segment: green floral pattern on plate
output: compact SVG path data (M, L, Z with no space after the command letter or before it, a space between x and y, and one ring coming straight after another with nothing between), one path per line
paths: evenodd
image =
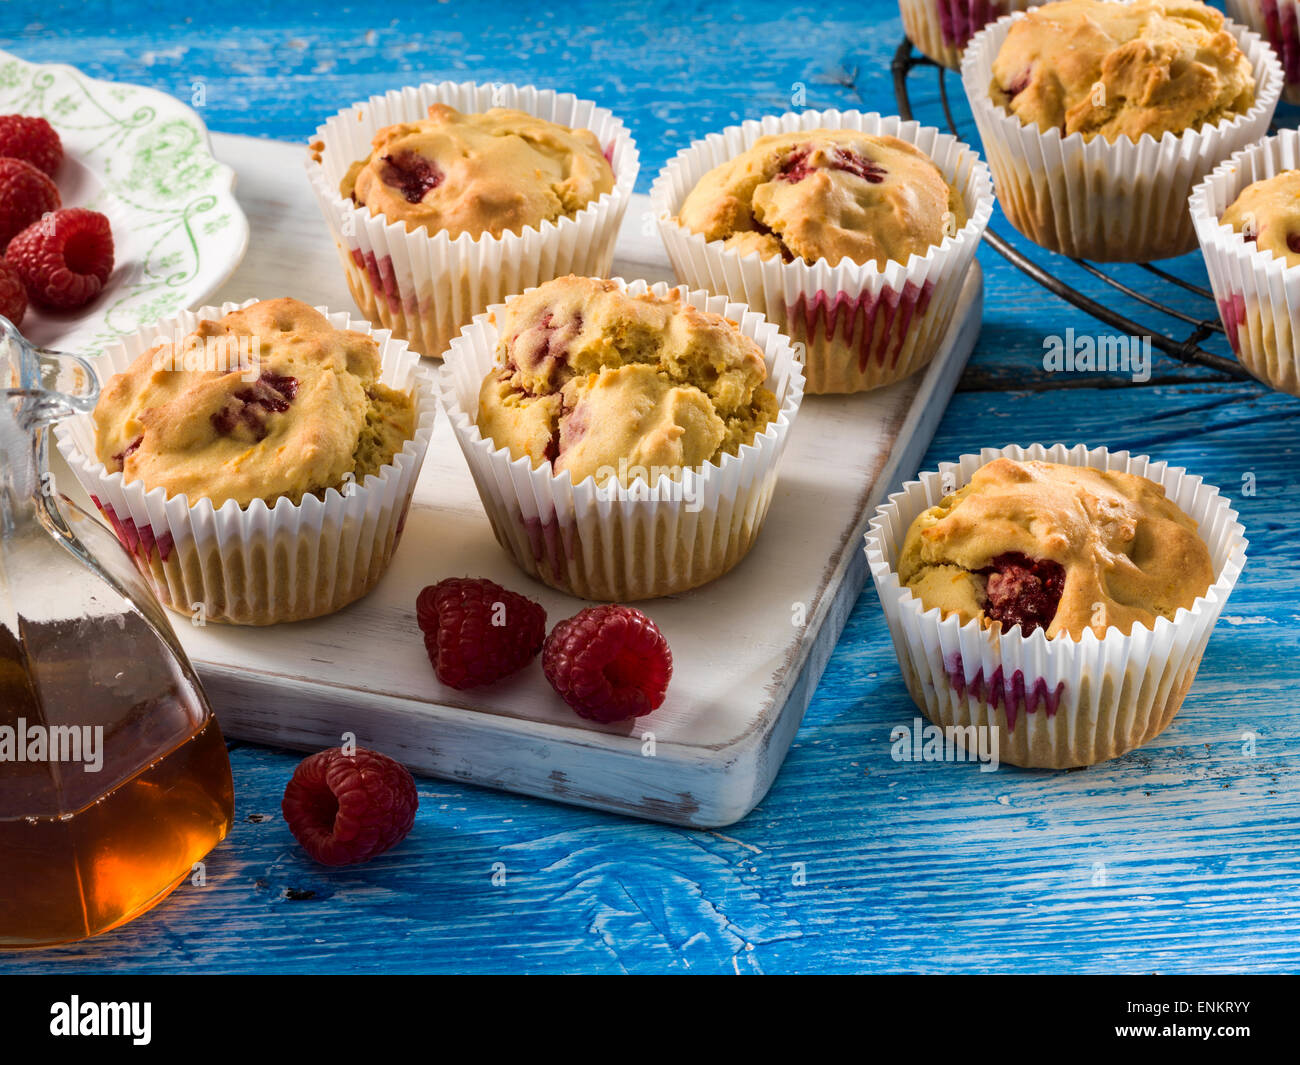
M32 64L0 50L0 112L44 115L59 132L67 157L87 170L99 187L89 198L65 199L65 206L83 206L107 212L113 225L119 261L107 289L85 311L73 316L40 315L24 322L24 331L37 343L93 355L120 336L131 334L177 311L200 303L227 279L242 259L248 243L248 224L233 195L234 171L213 159L205 125L191 108L155 89L91 79L69 66Z

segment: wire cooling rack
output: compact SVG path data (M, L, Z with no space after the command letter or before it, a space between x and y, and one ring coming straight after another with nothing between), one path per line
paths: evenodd
M1192 283L1150 263L1133 264L1151 280L1147 292L1114 276L1114 264L1096 264L1080 259L1073 259L1042 249L1008 227L1015 237L1004 237L989 226L983 241L1045 288L1128 336L1149 337L1152 346L1177 360L1215 370L1228 379L1253 380L1234 360L1204 349L1203 342L1218 337L1226 347L1226 339L1211 290ZM949 71L916 52L906 37L897 49L891 66L900 117L914 119L907 83L912 72L937 71L939 99L948 129L969 142L971 136L960 134L949 100ZM1066 267L1075 268L1108 285L1159 317L1152 325L1132 319L1082 293L1057 273ZM1181 295L1181 303L1207 303L1205 313L1199 316L1161 301L1158 295ZM959 95L961 80L954 75ZM1033 258L1020 248L1032 249Z

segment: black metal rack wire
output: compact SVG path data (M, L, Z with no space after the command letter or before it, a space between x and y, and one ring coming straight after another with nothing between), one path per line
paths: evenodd
M1037 252L1033 259L990 226L983 241L1047 290L1129 336L1149 337L1153 347L1179 361L1215 370L1227 380L1254 380L1236 361L1203 349L1201 343L1217 334L1225 334L1214 304L1213 293L1206 287L1191 283L1149 263L1133 264L1155 279L1155 285L1171 285L1209 302L1209 315L1189 314L1131 286L1108 273L1106 267L1080 259L1072 259L1041 248L1016 233L1015 239ZM1190 329L1184 336L1173 335L1174 325L1168 332L1130 318L1080 292L1054 273L1054 268L1067 262L1140 304ZM908 75L922 67L938 71L938 92L945 122L950 132L960 135L949 101L947 77L949 71L916 52L906 37L897 49L891 65L899 113L903 119L915 119L908 91Z

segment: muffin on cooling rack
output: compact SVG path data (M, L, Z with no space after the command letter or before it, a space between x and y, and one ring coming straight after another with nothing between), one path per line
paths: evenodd
M963 58L962 76L1005 213L1016 228L1042 246L1067 255L1106 261L1143 261L1183 254L1196 244L1185 204L1193 186L1219 162L1265 134L1281 89L1281 66L1265 42L1245 28L1225 21L1220 12L1192 0L1062 0L996 21L974 37Z
M1197 186L1190 199L1190 210L1226 335L1243 368L1276 389L1300 396L1300 132L1285 130L1236 154Z
M959 69L962 52L972 36L985 25L1010 12L1026 10L1042 0L898 0L904 32L921 53L943 66L954 70Z

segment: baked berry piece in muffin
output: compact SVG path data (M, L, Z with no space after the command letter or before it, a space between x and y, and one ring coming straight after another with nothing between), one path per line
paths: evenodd
M408 231L446 232L453 239L465 233L475 238L486 233L494 237L570 217L614 187L614 173L593 131L554 124L521 111L499 108L476 114L464 114L445 104L433 104L424 120L385 127L374 136L371 155L354 163L340 184L340 194L391 222L402 221Z
M1222 215L1220 221L1230 226L1259 248L1285 260L1289 266L1300 265L1300 170L1289 170L1248 185Z
M906 263L912 254L922 255L966 223L962 198L925 153L900 139L848 130L817 130L760 137L749 150L705 173L683 202L677 220L683 227L742 254L756 252L763 258L801 259L809 264L825 259L833 266L845 259L882 268L891 260Z
M1223 14L1195 0L1140 0L1131 4L1101 0L1064 0L1035 8L1010 28L994 61L990 93L995 103L1042 133L1057 128L1064 137L1078 132L1087 140L1099 136L1110 142L1125 136L1136 142L1146 133L1158 141L1166 131L1177 134L1246 113L1256 100L1253 66L1226 28Z
M162 486L169 497L184 493L193 501L204 497L217 507L232 499L242 507L256 499L300 501L379 472L415 433L415 398L380 383L380 351L375 341L362 333L335 329L321 313L292 298L261 301L215 320L205 320L178 345L161 344L144 352L123 372L109 379L94 412L96 455L110 473L121 472L125 482L141 481L148 491Z
M527 456L535 467L550 459L557 474L568 470L575 485L591 475L601 484L613 477L625 481L671 476L737 452L778 415L776 396L763 385L767 373L762 350L727 319L686 305L677 296L629 295L612 281L565 276L511 300L500 320L496 367L483 379L477 421L481 433L516 458Z
M969 483L916 517L908 531L898 565L899 578L926 607L1009 631L1019 625L1024 636L1042 628L1050 639L1064 633L1077 639L1089 628L1101 637L1110 626L1128 635L1135 625L1151 626L1158 617L1172 618L1179 608L1190 608L1215 579L1209 553L1192 520L1167 498L1161 485L1133 474L1051 463L1000 458L980 468Z

